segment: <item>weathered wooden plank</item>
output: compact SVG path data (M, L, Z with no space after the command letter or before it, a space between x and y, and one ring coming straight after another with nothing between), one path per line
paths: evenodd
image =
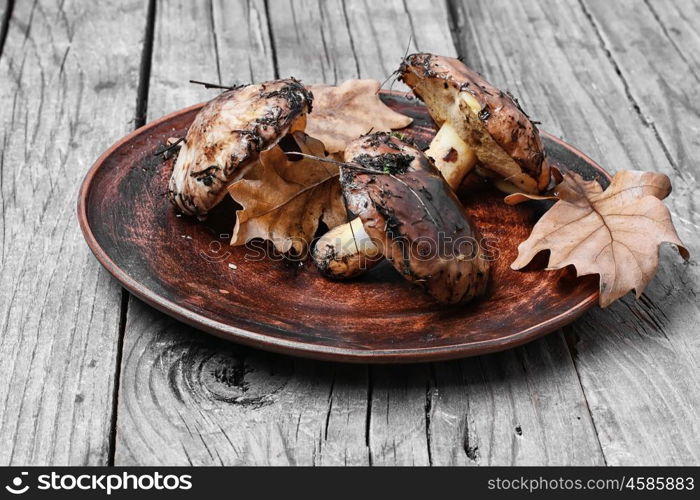
M157 1L148 103L148 119L150 120L192 104L211 99L216 93L201 86L188 83L190 79L221 84L218 64L211 1L183 2Z
M395 71L407 51L413 52L418 51L433 52L448 55L456 55L456 51L450 35L446 5L440 2L428 2L392 0L375 4L368 2L347 2L345 5L347 21L351 34L356 56L358 72L361 78L372 78L383 81ZM394 90L408 90L406 86L392 80Z
M0 56L1 56L4 43L9 25L9 21L11 16L12 10L12 4L10 0L0 0Z
M367 455L355 456L337 444L356 439L363 443L366 436L347 433L364 428L365 408L354 405L355 401L365 401L365 381L356 379L357 372L329 364L315 363L238 347L206 336L156 312L137 300L132 300L129 307L120 395L116 457L116 464L196 464L297 465L358 463L367 460ZM356 395L357 387L364 394Z
M498 354L453 363L436 370L436 388L432 397L430 427L433 464L438 465L456 464L467 465L523 465L560 464L601 465L603 460L585 401L582 396L570 354L560 334L555 334L521 348Z
M218 63L221 75L225 84L258 82L274 78L275 74L275 68L274 55L268 30L268 23L264 3L259 1L247 2L237 1L215 0L212 7L217 44Z
M270 21L279 73L280 77L294 76L308 83L329 83L334 84L352 78L357 78L359 74L356 62L353 44L345 16L343 2L335 1L300 0L277 2L270 10Z
M136 300L131 300L126 328L118 426L116 462L120 464L180 463L210 464L214 463L299 464L598 463L601 458L582 394L561 334L509 355L447 364L392 368L330 365L275 356L218 342L164 317ZM379 4L298 2L278 3L270 10L273 44L278 53L272 58L268 48L268 34L255 28L268 25L262 3L250 3L255 12L239 11L244 2L226 5L248 21L249 40L257 40L250 56L238 45L245 42L240 36L224 47L225 28L234 24L213 5L216 44L210 43L208 29L202 28L189 53L174 52L178 34L176 3L168 3L173 12L157 22L149 114L152 118L164 112L155 95L165 91L182 106L211 95L203 91L198 95L179 94L176 85L159 85L159 81L174 81L186 68L211 67L217 52L223 82L270 78L270 60L276 63L279 76L294 75L306 81L337 81L358 76L384 79L403 57L413 22L412 48L454 54L444 4L429 8L419 2L392 2ZM187 22L211 27L204 8ZM521 447L511 445L518 424L524 435ZM507 411L493 405L494 393L510 404ZM160 35L169 44L158 44L158 29L170 31Z
M423 466L431 464L428 429L428 391L431 378L429 364L412 367L397 366L372 367L372 392L370 412L368 445L371 451L371 464L376 465L410 465Z
M659 24L663 34L668 40L680 59L686 62L692 72L697 76L700 65L700 56L697 49L700 44L700 4L695 0L673 0L666 2L655 0L646 0L646 4L652 15ZM669 50L668 43L664 43Z
M96 262L83 241L75 215L76 189L92 161L111 143L133 127L146 5L139 0L114 4L35 2L16 2L0 64L0 116L2 135L0 151L0 194L2 198L0 244L0 393L0 464L85 464L100 465L108 462L119 328L121 289Z
M202 454L207 457L206 463L220 463L216 456L211 456L201 436L213 437L213 431L202 427L194 418L202 418L201 400L200 391L194 392L189 388L193 379L201 385L196 367L204 362L196 355L204 348L184 325L174 322L130 296L125 327L119 394L116 435L115 465L143 464L200 464ZM213 91L187 83L190 79L220 83L211 2L161 2L156 2L148 104L148 121L196 102L208 100L215 95ZM225 435L220 434L215 441L226 443ZM209 358L216 353L206 351ZM190 411L197 412L192 418Z
M696 134L700 129L699 79L700 69L696 52L700 46L696 34L691 39L690 25L696 30L700 14L697 3L677 2L668 5L650 1L645 8L635 8L614 24L611 20L634 6L629 2L616 3L608 7L597 2L583 2L584 7L603 45L609 52L611 62L620 73L630 97L656 136L670 162L670 167L663 165L663 170L674 180L674 190L669 203L683 240L696 254L700 244L700 221L696 206L699 170L696 162L700 149ZM667 250L657 280L657 285L648 289L644 300L633 309L630 323L637 334L655 339L654 351L633 351L627 353L635 369L630 371L629 387L643 386L644 391L628 402L632 408L653 408L652 416L640 415L641 424L633 428L624 428L625 422L605 415L613 433L619 431L639 444L639 451L646 456L645 463L700 464L700 442L686 438L700 431L700 375L700 346L696 333L700 310L696 296L700 275L696 258L686 264L681 263L674 251ZM615 449L623 462L635 462L627 449ZM676 23L683 28L683 45L675 38ZM679 22L669 21L673 11L678 12ZM585 358L593 366L595 361ZM597 381L594 373L590 379Z
M689 158L698 146L691 133L697 129L697 101L690 98L698 90L690 71L678 71L684 64L645 5L613 2L557 2L519 3L497 2L464 2L457 6L460 44L468 63L487 74L494 82L514 91L543 123L544 128L568 139L612 171L624 168L657 170L670 174L676 189L668 201L683 240L693 248L698 248L698 220L692 197L697 187ZM675 251L664 251L659 273L640 302L628 297L605 310L594 310L567 330L575 353L574 359L608 464L696 464L700 455L697 441L686 437L698 433L698 344L692 329L698 320L698 306L695 298L698 279L697 263L682 264ZM507 37L488 36L493 33L510 33Z
M698 47L698 42L686 37L687 47L680 47L671 35L673 26L665 26L657 16L666 14L663 6L637 8L623 19L612 19L627 8L634 6L627 1L610 7L594 1L582 3L590 18L604 47L611 52L610 60L620 71L621 77L627 85L630 96L650 123L667 149L672 162L680 171L678 175L687 175L700 148L697 138L700 122L695 101L700 93L698 82L700 78L700 67L695 56L691 55ZM692 16L693 11L691 2L683 2L687 15ZM640 57L639 64L631 64L634 57ZM647 78L652 74L656 78ZM696 11L695 18L699 17Z
M431 51L452 55L456 54L448 26L445 5L394 0L374 5L363 2L354 2L306 0L296 0L283 3L287 7L271 9L270 18L275 45L280 76L296 75L301 76L310 83L319 82L336 84L350 78L370 78L383 81L395 71L406 51ZM407 88L397 83L394 88Z

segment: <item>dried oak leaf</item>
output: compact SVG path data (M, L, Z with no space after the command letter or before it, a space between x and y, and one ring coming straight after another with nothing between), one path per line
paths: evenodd
M238 212L231 242L232 245L242 245L254 238L270 240L278 251L285 253L291 252L296 255L304 255L309 243L316 232L321 219L330 228L346 222L347 217L338 176L338 166L307 158L297 159L287 155L278 145L262 153L258 162L243 178L228 187L229 194L244 208ZM324 144L300 132L295 132L293 136L301 152L319 157L324 157Z
M587 181L575 173L565 172L561 183L556 186L554 194L559 201L541 217L534 227L528 239L519 245L517 259L510 265L514 269L522 269L542 250L551 250L547 269L554 270L573 265L579 275L600 274L600 305L604 307L634 289L638 298L656 272L658 264L658 246L664 242L675 244L685 260L689 259L689 253L677 235L668 208L660 201L672 191L669 177L659 173L636 171L621 171L615 175L609 187L604 191L596 181ZM507 203L514 204L536 197L512 195L506 198Z
M390 131L408 126L413 119L392 110L382 102L378 94L380 83L374 80L356 80L349 80L338 86L322 85L322 84L306 86L314 95L312 112L307 117L306 133L324 143L328 152L332 153L344 151L348 143L360 136L369 132Z

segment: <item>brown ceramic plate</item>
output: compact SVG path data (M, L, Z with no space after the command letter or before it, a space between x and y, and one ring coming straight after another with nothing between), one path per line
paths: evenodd
M176 214L164 195L172 165L153 155L170 136L183 136L201 104L168 115L133 132L108 149L88 172L79 195L78 216L86 241L99 261L127 290L154 307L186 323L223 338L269 350L320 359L357 362L389 363L440 360L483 354L519 346L571 322L597 302L598 294L595 277L577 279L571 269L554 272L542 271L542 262L521 273L508 268L516 256L518 243L525 239L546 205L536 202L510 208L502 202L503 195L475 176L466 180L459 195L484 236L496 239L498 252L487 297L467 305L447 306L438 304L409 284L386 263L356 281L341 283L329 281L320 276L312 264L292 265L279 259L257 258L259 250L242 247L230 248L227 240L234 223L234 202L221 204L204 224ZM544 139L549 156L560 170L572 170L607 187L609 175L589 158L572 147L545 133ZM389 106L414 118L414 123L404 132L421 144L427 144L436 130L423 104L397 93L382 94Z

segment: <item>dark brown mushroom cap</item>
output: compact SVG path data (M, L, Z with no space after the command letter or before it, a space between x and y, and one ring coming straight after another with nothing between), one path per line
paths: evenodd
M422 287L437 300L447 303L465 301L484 292L488 278L488 265L481 248L481 238L459 201L439 172L421 151L386 133L378 133L362 137L351 143L345 151L345 161L352 165L341 168L341 181L348 208L362 220L365 230L383 254L406 279Z
M546 159L544 147L537 128L512 96L498 89L486 81L476 72L457 59L424 53L408 55L399 68L399 76L426 104L434 120L440 125L447 121L456 122L456 128L467 144L474 147L478 158L484 167L511 181L516 187L532 192L545 190L550 180L549 164ZM470 109L466 103L459 101L459 96L466 93L474 98L469 101L476 104L477 109ZM487 133L493 141L488 140L483 132ZM495 144L505 155L494 149ZM516 165L509 165L509 157Z
M296 79L285 79L246 86L224 92L204 106L191 125L174 167L169 186L169 198L183 213L205 217L209 210L223 199L228 185L242 176L248 168L258 159L259 153L272 147L285 135L294 130L304 130L305 116L311 109L313 95Z

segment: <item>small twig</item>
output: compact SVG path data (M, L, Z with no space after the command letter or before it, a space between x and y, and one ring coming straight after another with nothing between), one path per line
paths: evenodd
M436 220L429 210L427 206L423 201L419 194L411 187L402 180L392 174L388 174L393 178L405 186L418 200L423 207L426 213L430 218L435 225L438 225Z
M423 201L419 194L410 186L390 172L386 172L378 170L370 169L355 163L340 162L335 160L329 160L331 159L317 157L303 153L297 152L289 152L285 154L294 154L313 159L324 162L332 163L337 165L371 174L380 175L388 175L406 187L418 200L425 210L427 214L435 225L437 225L437 221L431 213L427 206Z
M299 152L291 151L289 152L285 152L286 155L297 155L315 160L322 162L329 163L348 168L361 171L365 173L385 175L389 175L389 173L378 170L371 169L367 168L355 163L347 162L343 162L326 158L319 157L312 155Z
M228 86L212 83L205 82L194 80L189 80L189 82L194 84L201 85L208 89L217 89L234 90L241 87L239 86L241 85Z
M383 88L386 83L393 78L398 75L399 70L398 69L393 72L381 83L379 88L378 89L375 93L375 95L379 93ZM393 87L393 83L392 81L392 85Z
M363 166L359 164L351 162L343 162L326 158L318 157L313 155L297 152L289 151L291 152L285 152L285 154L290 155L297 155L315 160L322 162L329 163L359 171L365 173L381 175L392 175L388 172L386 172L379 170L371 169Z
M399 74L401 67L391 73L381 84L379 88L375 94L377 94L383 89L384 85ZM410 34L408 40L408 41L404 55L402 59L402 63L405 62L409 52L412 40L412 34ZM391 82L390 91L393 90L393 86L395 82L395 80Z
M413 37L412 33L408 35L410 36L409 37L405 52L403 57L403 61L405 61L408 55L410 48L411 42L413 41Z
M177 147L183 142L185 141L185 137L178 138L175 142L163 149L155 152L153 154L154 156L158 156L164 154Z
M281 203L259 214L249 217L248 220L256 218L262 217L270 213L275 211L294 200L303 194L320 186L332 179L339 177L339 173L328 176L320 181L305 187L297 192L292 196L288 199Z

